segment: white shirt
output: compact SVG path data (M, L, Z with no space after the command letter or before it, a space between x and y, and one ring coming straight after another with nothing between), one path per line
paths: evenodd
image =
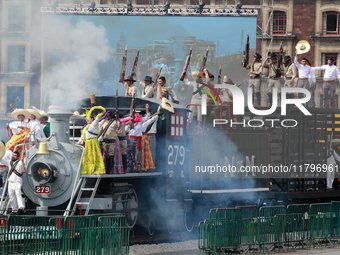
M150 113L147 113L145 117L142 118L142 121L139 122L134 124L134 129L130 129L130 125L127 125L125 128L126 132L130 132L129 133L130 138L131 136L142 137L143 133L143 123L148 120L149 120L150 116Z
M324 70L324 79L325 81L334 80L337 78L338 78L340 82L340 77L339 69L334 65L330 66L328 65L324 65L320 67L313 67L314 70Z
M22 121L14 121L9 124L9 128L12 130L13 134L17 134L18 133L22 130L17 127L22 126L24 127L26 125L27 121L25 118L25 120L21 122Z
M11 182L18 182L22 183L22 178L18 176L13 172L11 175L11 176L8 177L8 181ZM0 162L1 164L5 165L9 168L9 172L11 169L10 160L6 160L2 159ZM22 162L21 159L15 168L18 173L22 173ZM15 162L12 163L15 164Z
M297 56L296 58L295 56L294 63L299 71L298 74L299 72L299 77L300 79L305 78L309 78L309 76L311 73L311 67L307 65L304 66L299 63L297 59Z
M231 96L232 98L232 94L229 90L229 92L230 96L229 96L226 90L227 89L222 89L222 93L223 97L222 98L222 102L229 102L227 103L233 102L233 99L229 97Z
M97 138L99 130L99 122L101 117L97 117L91 124L89 124L88 128L86 130L85 135L85 139L88 140L93 138ZM84 141L83 138L83 131L81 137L81 138L78 143L80 143ZM85 127L83 130L84 131ZM91 134L92 133L94 134Z
M145 122L144 122L142 126L143 126L143 132L146 132L147 127L152 124L153 124L150 129L148 133L149 134L156 134L157 132L157 121L159 117L157 114L156 116L154 116Z
M2 159L3 160L8 160L8 161L12 159L13 152L7 149L6 150L5 154ZM1 166L0 168L2 168ZM7 166L6 167L7 169Z
M190 81L187 79L184 80L185 84L185 85L194 87L194 89L193 93L195 93L198 89L200 87L200 83L199 85L196 81ZM197 93L192 96L192 98L191 103L194 104L201 104L201 94L199 93ZM201 91L203 92L202 89Z
M336 161L340 162L340 157L336 152L335 150L331 149L331 155L328 159L327 157L327 165L337 165ZM334 169L333 170L334 172Z
M40 122L36 119L34 120L30 120L30 122L28 122L28 127L32 130L30 131L35 132L36 136L39 138L44 138L46 137L43 131L43 128ZM32 138L33 140L33 137Z

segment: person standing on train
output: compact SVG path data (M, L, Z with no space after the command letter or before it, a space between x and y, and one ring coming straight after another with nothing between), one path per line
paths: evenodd
M153 81L151 76L146 76L143 83L138 77L137 77L135 73L132 75L136 77L137 84L142 88L142 98L153 98L154 96Z
M49 117L47 113L45 111L41 110L34 106L31 106L32 109L36 111L40 114L40 120L39 118L44 133L46 138L48 138L50 135L50 123L48 121Z
M102 144L104 153L105 153L106 170L106 174L112 174L113 172L114 161L115 145L115 140L117 136L117 130L119 126L119 121L115 120L115 111L110 110L106 113L104 117L105 117L99 129L98 136L98 137L103 136Z
M198 126L201 126L202 119L201 106L201 94L205 93L204 91L200 89L200 84L196 82L197 76L198 78L199 73L198 71L194 71L191 75L193 79L193 81L189 81L186 73L184 83L187 86L191 86L194 88L193 93L190 104L189 120L190 124L192 123L194 116L195 112L197 115L197 120Z
M124 170L125 173L127 170L127 144L125 127L130 123L126 122L128 123L123 123L121 121L118 129L117 134L121 148L122 157L122 161ZM119 114L119 117L120 119L124 117L122 114Z
M7 178L8 169L7 165L0 165L0 175L2 179L2 187L4 188L5 183ZM12 158L13 152L9 150L6 147L5 150L5 154L2 159L7 160L11 160ZM5 144L6 145L4 141L1 141L3 144L5 148Z
M129 76L124 80L123 84L126 89L125 97L126 96L133 97L133 95L137 96L137 88L134 84L135 81L136 83L136 80L134 80L132 75L130 76Z
M337 171L337 163L335 162L339 162L340 164L340 157L334 149L338 145L340 144L340 139L332 139L332 144L329 143L330 139L328 135L327 137L327 141L328 139L327 146L327 190L331 190L333 189L333 185L335 174L336 169Z
M24 172L25 174L25 163L24 165L25 151L23 154L22 160L19 160L20 156L20 154L18 151L14 151L11 160L7 160L3 159L0 162L2 164L7 166L9 170L8 177L8 193L12 208L12 212L15 214L22 214L26 213L24 211L25 207L22 198L21 194L22 178L21 178Z
M159 113L159 112L161 108L161 103L160 105L155 116L151 117L150 119L143 123L143 133L146 133L146 135L148 139L151 153L153 162L156 167L156 140L157 126L157 122L159 118L159 114L164 114L161 112Z
M91 110L87 112L86 117L87 125L84 127L81 138L78 142L79 145L85 145L85 150L83 159L82 163L82 167L81 174L94 174L96 175L105 174L105 168L100 149L100 146L98 140L99 124L100 118L104 115L106 111L103 107L99 106L91 107ZM92 113L95 109L100 109L104 111L95 117Z
M133 156L133 159L135 159L137 154L137 160L136 164L137 172L140 173L142 172L142 147L143 123L149 119L150 117L149 105L147 104L145 105L146 109L146 116L141 119L143 120L137 123L132 123L129 127L129 125L125 127L126 132L129 132L129 136L131 143L131 148ZM142 111L141 114L143 114Z

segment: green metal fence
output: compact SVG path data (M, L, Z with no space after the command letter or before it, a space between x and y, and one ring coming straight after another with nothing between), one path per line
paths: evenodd
M256 206L245 208L239 207L232 209L212 209L210 212L210 219L199 223L199 246L200 250L207 254L216 253L227 253L231 251L246 251L250 249L266 249L271 250L276 248L280 248L286 250L287 246L293 247L300 245L303 247L309 244L321 246L323 244L328 245L338 241L340 237L340 202L331 202L333 203L306 204L282 206L273 206L261 207L258 211L258 215Z
M127 226L125 217L118 215L101 216L87 216L55 217L23 216L10 216L7 218L0 218L0 236L1 254L19 254L23 255L30 254L38 254L69 255L73 254L92 255L121 254L128 254L129 250L129 231Z

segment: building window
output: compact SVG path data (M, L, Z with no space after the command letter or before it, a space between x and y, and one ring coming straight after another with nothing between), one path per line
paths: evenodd
M170 127L170 138L184 138L185 119L185 115L181 113L173 113L175 114L171 114Z
M339 54L337 53L322 53L322 65L326 65L328 64L327 61L331 58L333 58L334 62L334 65L337 66L338 66L338 62Z
M25 93L24 87L20 86L7 86L7 113L10 113L14 110L9 106L11 103L13 104L15 108L24 108L24 91Z
M273 14L273 24L272 29L273 35L285 35L286 33L286 13L281 11L274 11Z
M8 8L8 31L25 31L26 29L26 6L24 5L9 5Z
M8 72L25 72L25 46L23 45L8 45Z
M327 12L323 14L323 35L339 35L338 26L339 28L339 13L335 12Z

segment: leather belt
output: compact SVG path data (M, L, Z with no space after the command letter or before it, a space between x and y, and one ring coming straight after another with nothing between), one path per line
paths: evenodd
M150 136L155 136L157 134L153 133L148 133L145 135Z
M103 141L101 142L108 143L115 143L115 139L103 139Z
M287 79L291 79L293 77L286 77Z
M121 141L126 140L126 136L118 136L119 140Z
M279 77L270 77L270 79L279 79Z
M327 81L324 80L323 82L326 83L331 83L335 82L335 80Z
M250 76L250 79L259 79L261 77L259 76Z
M298 80L308 80L308 78L298 78Z

